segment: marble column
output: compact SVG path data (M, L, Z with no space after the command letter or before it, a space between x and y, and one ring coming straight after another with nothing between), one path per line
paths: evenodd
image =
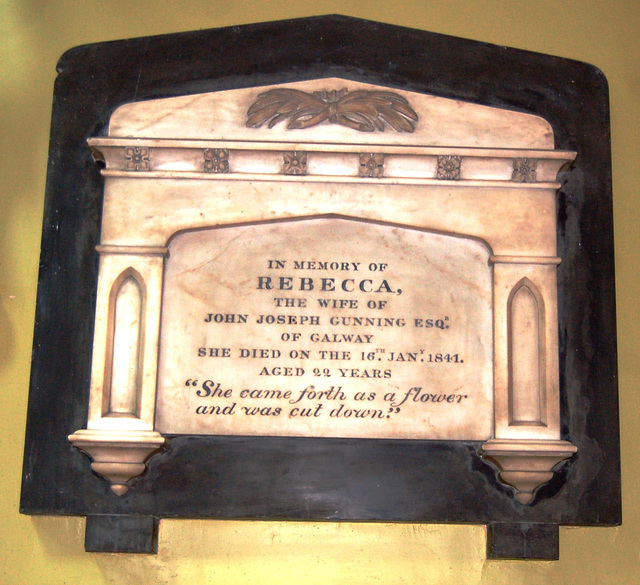
M72 443L92 456L92 470L110 479L113 491L119 495L126 493L128 480L144 472L146 458L164 444L164 438L154 430L159 332L162 297L162 281L164 258L168 250L163 247L139 247L102 245L97 247L100 257L100 267L97 300L89 413L87 429L78 431L69 437Z

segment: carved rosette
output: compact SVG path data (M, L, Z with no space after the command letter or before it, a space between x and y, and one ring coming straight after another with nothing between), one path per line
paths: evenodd
M283 155L283 174L288 175L307 175L307 152L293 151L291 152L285 152Z
M229 173L229 149L212 149L208 148L203 150L204 163L203 168L205 173Z
M145 147L132 146L125 148L126 170L129 171L150 171L149 148Z
M384 154L369 154L365 153L360 155L359 164L359 177L380 178L384 176Z
M442 155L437 157L437 179L444 180L460 180L461 176L461 165L462 157L454 155Z
M536 171L537 167L537 160L533 158L516 158L513 162L513 166L512 181L526 183L535 183L537 180L537 175Z

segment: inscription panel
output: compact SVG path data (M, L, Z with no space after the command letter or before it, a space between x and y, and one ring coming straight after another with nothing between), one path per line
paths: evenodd
M487 246L477 240L346 219L321 218L183 232L171 239L165 269L157 398L156 429L163 433L484 440L491 437L493 423L492 274Z

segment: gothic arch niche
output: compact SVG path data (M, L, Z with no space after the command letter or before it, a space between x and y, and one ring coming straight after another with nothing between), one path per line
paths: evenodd
M509 425L539 425L546 426L546 395L545 378L546 350L545 340L543 335L545 319L543 299L536 287L526 276L514 287L509 297L508 306L509 352L508 358L509 366Z
M107 362L105 366L103 416L125 416L139 418L142 369L142 356L144 348L144 332L145 294L144 283L140 275L130 267L122 273L113 284L110 299L107 351Z

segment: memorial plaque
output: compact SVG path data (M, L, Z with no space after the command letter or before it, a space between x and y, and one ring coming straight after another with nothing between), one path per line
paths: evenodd
M489 557L557 556L558 524L615 524L620 515L610 194L605 85L600 73L583 64L341 17L324 17L78 48L62 58L57 82L23 491L23 512L88 514L87 549L153 551L160 517L274 518L483 523L490 525ZM145 67L128 66L129 58L145 53Z
M486 440L492 435L492 364L491 273L487 247L473 240L344 219L325 218L180 233L170 243L165 275L160 350L157 429L164 433L314 436Z
M144 471L146 458L165 443L163 434L483 441L482 456L500 466L502 480L515 488L520 503L532 502L534 490L551 479L553 466L576 453L576 447L560 437L557 338L557 252L555 206L557 173L575 158L575 152L554 149L552 127L539 117L333 78L124 105L112 114L108 136L88 140L97 159L106 162L100 266L88 425L69 438L94 459L93 469L111 480L115 494L128 492L128 480Z

